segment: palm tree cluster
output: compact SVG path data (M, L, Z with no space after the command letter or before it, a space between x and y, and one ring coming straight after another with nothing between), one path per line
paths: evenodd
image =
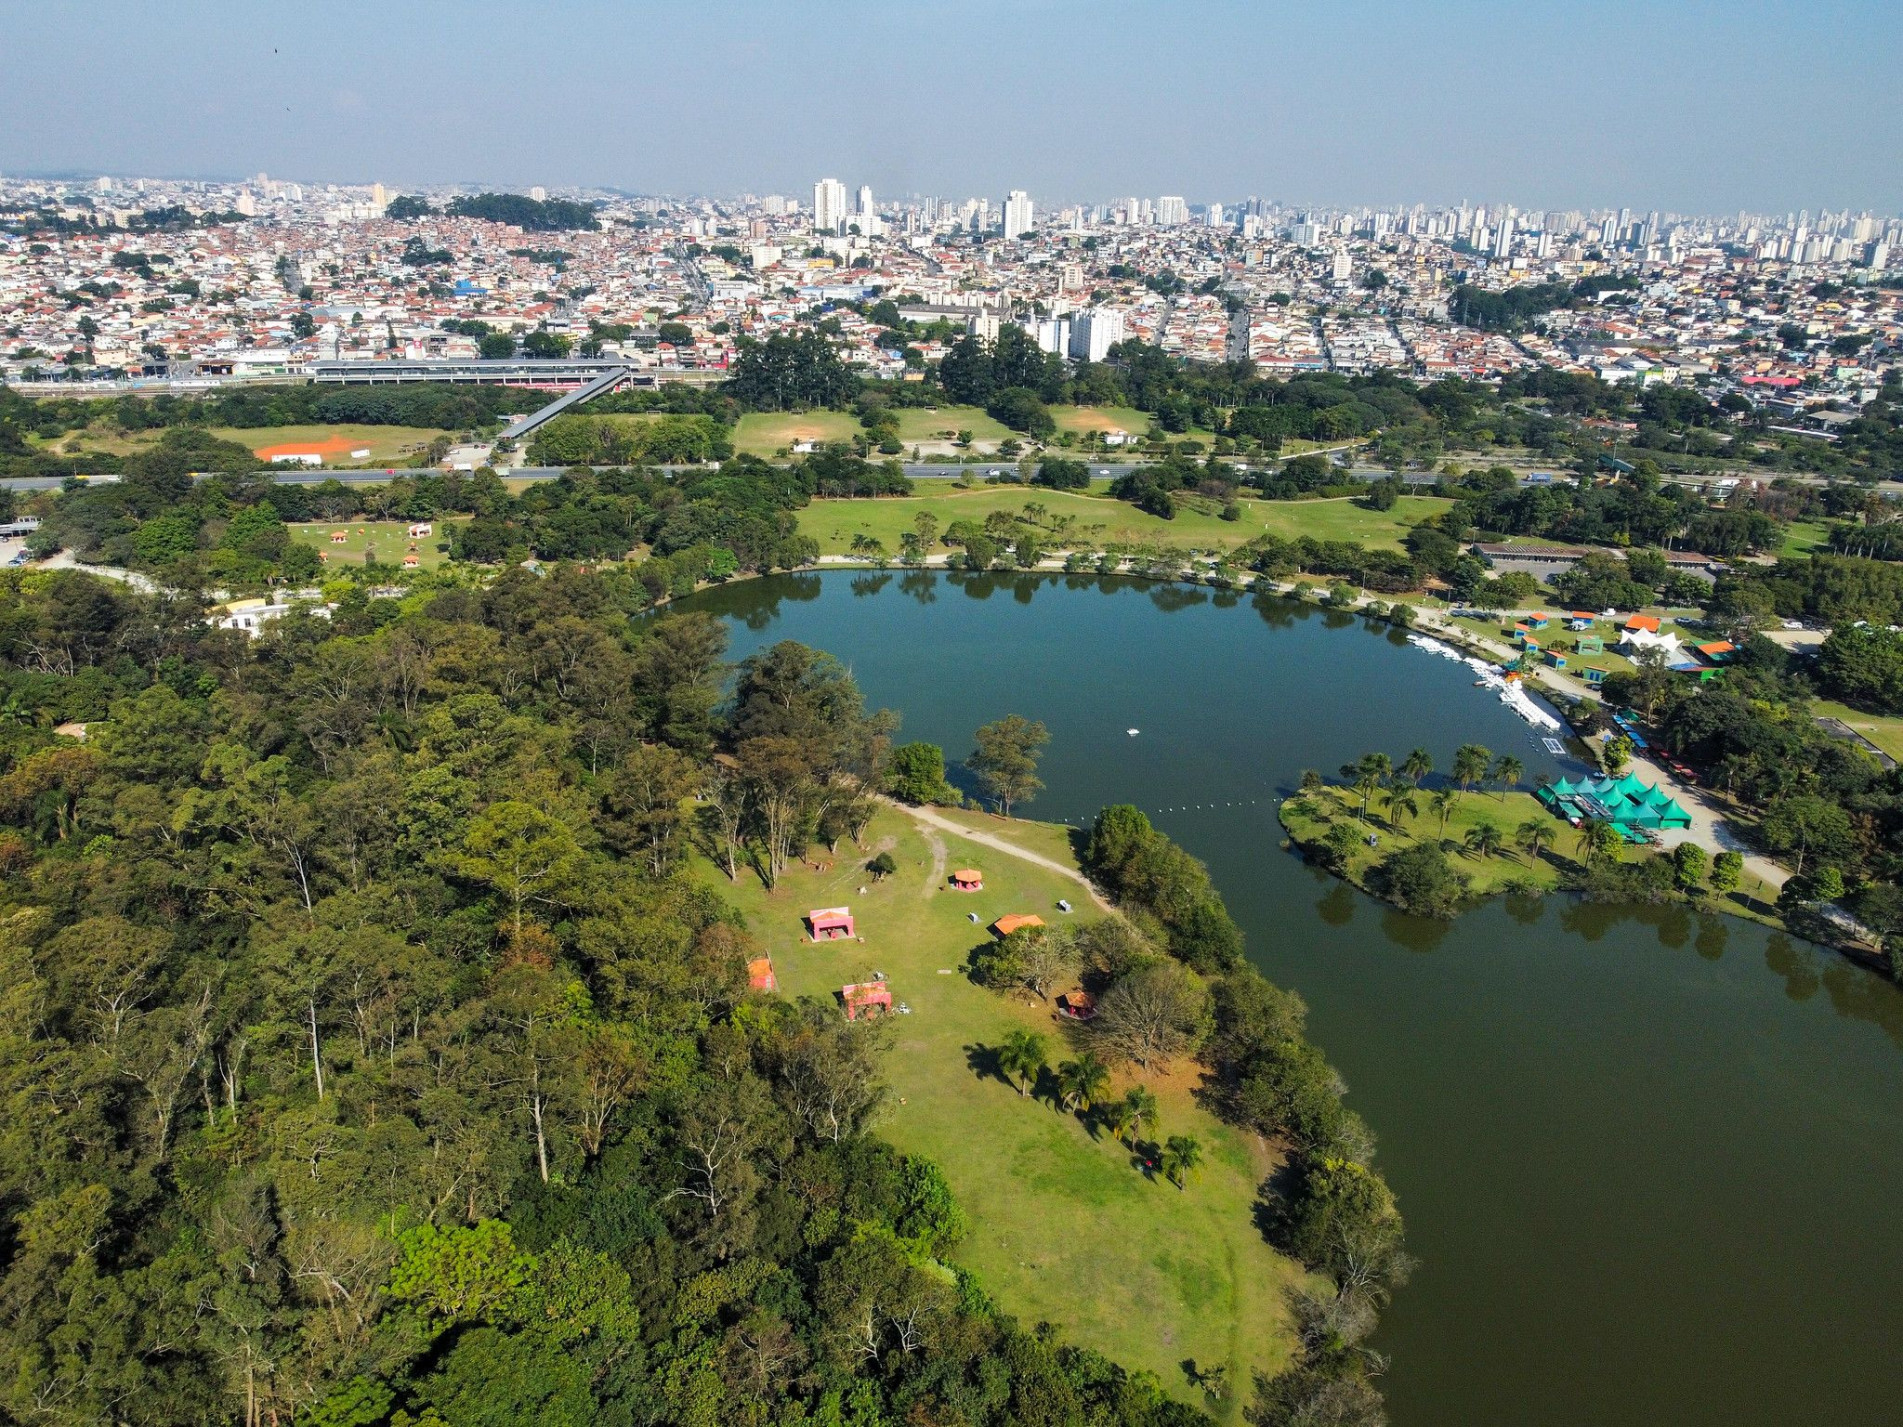
M1109 1097L1110 1067L1091 1051L1084 1051L1075 1058L1060 1062L1052 1073L1051 1088L1057 1105L1108 1131L1113 1138L1135 1151L1145 1136L1155 1136L1161 1113L1156 1095L1145 1085L1132 1086L1122 1097ZM1000 1072L1018 1088L1020 1095L1028 1096L1048 1071L1046 1037L1025 1029L1014 1029L996 1047L996 1063ZM1154 1158L1156 1165L1181 1190L1203 1162L1203 1149L1195 1136L1171 1136Z
M1370 804L1380 796L1389 826L1399 831L1403 818L1416 821L1423 811L1422 781L1434 768L1432 757L1425 749L1415 748L1397 765L1386 752L1369 752L1339 770L1360 801L1359 819L1366 821ZM1460 795L1478 787L1494 786L1500 797L1523 781L1525 768L1521 760L1510 754L1495 755L1483 745L1467 744L1456 750L1451 775L1453 781L1426 795L1426 803L1438 819L1440 836L1445 836L1448 820L1457 806ZM1497 828L1491 836L1488 855L1503 845ZM1304 787L1312 780L1305 774Z

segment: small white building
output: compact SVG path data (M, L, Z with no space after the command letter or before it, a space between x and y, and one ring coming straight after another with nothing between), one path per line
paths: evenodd
M237 629L254 638L271 622L295 610L303 610L315 617L329 619L335 606L302 599L281 603L259 598L232 601L214 608L207 618L207 623L217 629Z

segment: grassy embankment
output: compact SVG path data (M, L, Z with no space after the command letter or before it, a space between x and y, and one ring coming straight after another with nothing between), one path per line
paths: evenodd
M1058 922L1057 899L1068 898L1080 920L1099 916L1083 887L1045 868L919 825L898 809L876 817L862 850L844 842L828 872L795 865L772 894L747 870L736 885L704 862L701 870L737 906L771 957L784 996L832 999L840 986L885 973L895 999L912 1009L890 1022L895 1041L884 1062L893 1098L876 1132L904 1151L926 1155L942 1167L973 1225L957 1255L1002 1306L1028 1323L1049 1319L1071 1339L1158 1375L1172 1395L1201 1404L1180 1364L1226 1364L1231 1384L1247 1384L1254 1369L1273 1372L1285 1363L1292 1345L1284 1291L1303 1271L1267 1246L1251 1217L1256 1190L1275 1163L1262 1143L1223 1124L1194 1103L1197 1067L1185 1064L1146 1078L1162 1105L1161 1135L1192 1134L1207 1148L1207 1165L1183 1192L1140 1171L1129 1149L1038 1098L1026 1098L987 1069L985 1050L1019 1027L1046 1035L1052 1064L1071 1055L1051 1002L1004 996L971 983L963 969L997 916L1028 911ZM1072 856L1066 828L962 814L960 820L1070 865ZM799 917L810 908L850 905L864 942L816 945L804 939ZM975 895L948 890L944 875L963 866L982 870L986 888ZM877 884L862 868L878 850L890 850L900 871ZM1114 1093L1135 1082L1127 1069L1117 1074Z
M400 567L407 556L414 552L422 569L433 569L447 561L447 551L438 548L446 543L446 525L453 522L433 521L433 535L412 541L408 536L409 521L370 521L359 518L350 521L298 523L287 526L294 541L311 546L327 556L328 567L361 566L367 550L373 550L379 563ZM342 530L346 537L342 543L332 543L331 534Z
M1448 502L1430 497L1404 497L1386 513L1368 510L1347 499L1291 502L1241 501L1243 517L1234 523L1186 506L1170 521L1101 495L986 485L967 490L926 488L929 494L866 500L816 500L798 514L801 531L819 541L822 554L850 554L853 537L861 533L881 540L889 554L897 554L900 540L922 511L936 516L941 532L954 520L982 521L993 510L1021 512L1028 503L1041 504L1051 516L1071 516L1076 522L1063 543L1097 548L1137 545L1223 550L1236 548L1267 532L1288 539L1305 535L1321 540L1355 540L1374 548L1398 548L1408 528L1447 506Z
M1813 716L1835 718L1862 735L1888 755L1903 762L1903 718L1872 713L1840 702L1819 699L1812 702L1811 708Z

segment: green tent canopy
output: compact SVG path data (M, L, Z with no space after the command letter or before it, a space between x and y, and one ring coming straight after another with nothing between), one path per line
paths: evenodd
M1691 821L1689 814L1666 792L1643 782L1630 771L1619 778L1562 779L1539 788L1537 795L1544 805L1557 814L1570 820L1595 817L1631 829L1658 830L1689 828Z

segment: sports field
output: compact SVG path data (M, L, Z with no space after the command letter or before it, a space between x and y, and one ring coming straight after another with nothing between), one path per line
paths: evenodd
M212 428L210 435L243 445L267 461L273 454L312 452L322 455L326 466L355 466L386 465L409 459L438 437L449 434L435 429L351 424L343 425L309 425L265 428ZM357 451L367 451L368 455L358 456Z
M847 413L820 410L798 413L749 413L741 417L735 429L734 444L736 452L770 458L799 441L827 442L848 441L863 434L863 429L855 417Z
M1088 431L1121 431L1134 436L1146 436L1151 428L1151 416L1134 408L1115 406L1051 406L1050 411L1059 431L1072 431L1081 434Z
M904 408L895 410L900 438L906 445L951 440L958 431L970 431L975 441L989 443L1003 440L1012 435L1011 431L980 408L973 406L944 406L936 408Z
M1086 1343L1130 1368L1153 1371L1173 1397L1207 1406L1185 1377L1183 1363L1226 1366L1231 1384L1248 1384L1253 1370L1274 1371L1287 1360L1291 1337L1283 1294L1302 1272L1266 1244L1252 1217L1257 1187L1274 1166L1266 1146L1214 1119L1192 1097L1200 1075L1190 1064L1142 1077L1162 1102L1160 1136L1191 1134L1204 1146L1208 1165L1181 1191L1144 1169L1132 1150L1043 1099L1023 1096L989 1068L988 1050L1018 1027L1046 1036L1050 1065L1074 1055L1050 1002L1009 997L975 985L964 972L967 956L995 917L1017 911L1059 920L1058 898L1069 899L1080 917L1098 916L1081 885L1010 855L917 825L902 811L878 814L860 849L845 841L825 872L795 865L772 894L747 870L736 885L703 862L699 872L737 905L772 960L782 995L833 1001L840 986L884 973L895 1002L911 1008L888 1022L894 1041L883 1062L893 1099L874 1133L940 1164L973 1228L955 1256L1004 1307L1027 1323L1050 1320L1072 1342ZM816 945L803 936L800 917L807 909L849 905L863 941ZM1064 829L1040 827L1026 839L1039 853L1070 858ZM945 872L965 866L982 871L985 890L967 895L946 887ZM862 865L880 850L890 851L900 870L876 884ZM1232 1421L1246 1392L1234 1392L1217 1409ZM969 814L959 820L994 831L1007 825ZM1117 1073L1113 1094L1138 1081L1128 1069Z

